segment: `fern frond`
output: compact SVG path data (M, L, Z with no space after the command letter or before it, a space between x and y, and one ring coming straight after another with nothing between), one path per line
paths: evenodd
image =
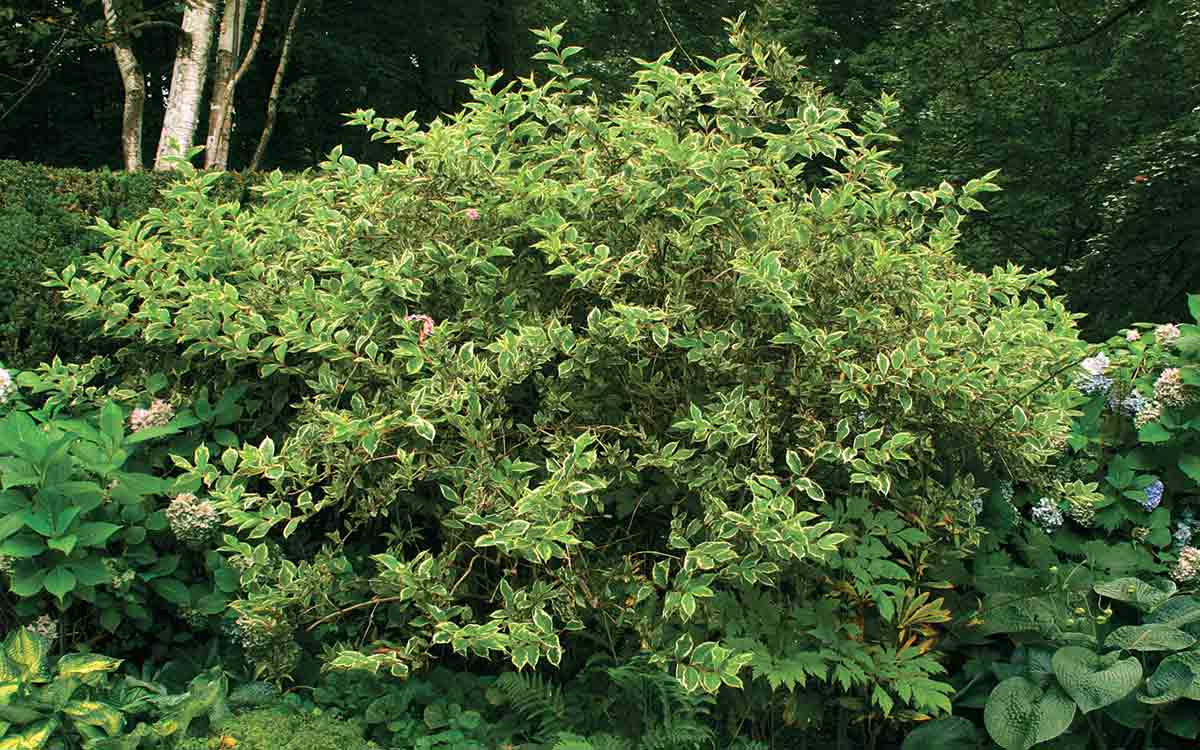
M507 705L535 728L527 734L535 741L549 743L557 735L566 735L571 727L567 707L558 689L534 673L508 672L498 676L493 686L497 704Z

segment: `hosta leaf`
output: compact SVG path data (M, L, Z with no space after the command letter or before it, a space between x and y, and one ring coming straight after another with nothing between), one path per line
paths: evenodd
M28 706L20 705L0 705L0 720L16 724L24 724L46 718L44 712Z
M1177 628L1200 621L1200 597L1190 596L1181 596L1172 598L1147 616L1145 621L1149 624L1162 624Z
M1106 647L1123 649L1129 651L1176 651L1188 648L1196 642L1196 638L1177 628L1161 624L1149 624L1137 626L1123 626L1109 634L1105 642Z
M90 700L88 701L75 701L64 708L63 713L75 722L99 727L105 731L110 737L118 734L124 725L124 715L113 706L98 701Z
M1105 709L1104 716L1129 729L1138 729L1144 727L1152 714L1152 708L1138 701L1136 695L1130 695Z
M63 677L75 675L80 676L101 672L113 672L119 667L123 660L98 654L73 653L63 656L58 663L58 674Z
M1116 601L1132 603L1145 611L1153 610L1164 603L1175 593L1176 589L1174 582L1167 580L1161 588L1132 577L1126 577L1095 585L1094 590L1097 594Z
M1193 681L1184 692L1184 697L1190 700L1196 701L1200 701L1200 651L1188 651L1171 655L1170 659L1177 660L1185 664L1190 668L1194 675Z
M1139 702L1154 705L1166 704L1180 699L1186 694L1196 676L1187 661L1173 655L1164 660L1146 682L1144 690L1138 697Z
M4 652L8 660L17 671L17 675L20 680L25 682L43 679L46 671L46 657L49 645L45 639L33 633L27 628L22 627L14 630L4 642Z
M1076 713L1076 703L1054 683L1044 690L1025 677L1013 677L1002 682L994 688L985 707L984 722L989 734L996 743L1006 750L1027 750L1036 744L1048 741L1064 733L1069 727Z
M1116 702L1135 690L1142 680L1142 666L1136 658L1119 659L1119 652L1101 655L1089 649L1078 646L1067 646L1058 650L1053 656L1053 669L1059 684L1085 714Z
M0 741L0 750L44 750L49 744L49 739L59 727L60 722L53 718L23 727L18 731L9 730Z

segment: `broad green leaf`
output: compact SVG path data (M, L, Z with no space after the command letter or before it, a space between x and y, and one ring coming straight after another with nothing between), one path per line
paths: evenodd
M0 721L9 722L15 724L25 724L47 718L45 711L24 705L15 704L13 705L0 705Z
M1181 457L1178 462L1179 469L1197 484L1200 485L1200 456L1188 454Z
M1027 750L1036 744L1054 739L1066 731L1075 717L1076 704L1056 683L1044 690L1025 677L1012 677L1002 682L993 689L984 710L984 722L990 736L1003 750Z
M119 667L123 660L99 654L81 653L73 653L62 656L57 665L59 675L66 677L74 675L81 676L96 673L103 673L115 671Z
M1165 428L1158 422L1149 422L1140 428L1138 435L1140 441L1144 443L1154 444L1166 442L1171 440L1172 433Z
M122 409L114 402L110 401L103 406L100 413L100 428L107 438L112 441L113 445L119 445L124 437L124 415Z
M1149 624L1137 626L1123 626L1110 633L1105 642L1105 647L1118 648L1128 651L1176 651L1190 648L1196 641L1195 637L1179 629L1163 624Z
M1140 702L1153 705L1161 705L1178 700L1185 696L1196 676L1188 662L1173 655L1166 658L1147 680L1143 691L1137 696Z
M69 556L79 541L79 537L73 533L58 537L53 537L47 540L47 547L57 550Z
M0 555L21 559L33 558L44 552L47 548L44 540L40 537L27 534L7 538L0 546Z
M10 729L0 741L0 750L44 750L48 747L50 738L58 728L60 724L58 719L53 718L22 727L18 730Z
M49 644L40 636L33 633L27 628L19 627L10 633L3 646L4 653L10 663L16 670L20 680L24 682L36 681L44 678L47 667L46 660Z
M110 537L123 527L115 524L104 522L86 522L79 525L76 531L80 543L87 547L103 547Z
M67 594L74 590L77 584L77 578L71 571L64 566L59 566L48 572L44 580L43 585L47 591L62 601Z
M153 590L168 601L177 606L192 606L190 593L186 585L177 579L164 577L153 580L150 585Z
M64 708L63 713L75 722L99 727L105 731L110 737L118 734L124 726L124 715L114 707L108 704L93 700L73 702Z
M1174 582L1168 580L1163 583L1161 588L1132 577L1126 577L1095 585L1093 589L1095 593L1113 600L1135 604L1144 611L1151 611L1164 603L1175 593L1176 589Z
M1077 646L1067 646L1056 651L1053 658L1053 670L1059 684L1085 714L1116 702L1133 692L1142 681L1142 669L1140 662L1135 658L1120 659L1119 652L1100 655L1089 649Z
M1192 596L1177 596L1171 598L1144 618L1147 624L1162 624L1177 628L1200 622L1200 597Z

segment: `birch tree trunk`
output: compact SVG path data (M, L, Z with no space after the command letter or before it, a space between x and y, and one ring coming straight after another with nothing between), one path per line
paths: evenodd
M224 94L233 78L241 53L243 24L248 0L226 0L221 22L217 35L217 47L214 59L213 86L210 104L209 121L205 153L205 167L224 169L227 162L228 142L222 127L223 120L229 120L224 108L229 106ZM225 157L220 156L224 145Z
M291 45L299 18L305 4L305 0L297 0L285 33L281 53L271 91L269 96L265 124L249 168L250 173L258 170L267 145L272 135L278 108L278 103L287 66Z
M133 51L130 37L119 18L113 0L103 0L102 4L107 30L112 39L112 46L124 89L124 102L121 140L125 169L129 172L140 172L144 169L142 145L145 92L145 80L137 58Z
M261 39L271 0L261 0L254 34L244 59L238 62L238 58L241 53L241 36L247 0L227 0L226 12L219 35L218 66L214 81L209 123L209 133L206 145L206 167L224 170L228 168L228 163L234 114L233 101L236 87L255 58ZM230 40L227 48L232 52L228 57L224 57L220 45L225 45L227 35ZM235 11L232 18L229 11L234 6ZM227 67L222 69L223 61Z
M159 171L174 170L176 165L169 157L182 156L192 147L199 116L200 104L206 82L210 48L212 43L216 0L193 0L185 9L169 94L157 151L155 169Z

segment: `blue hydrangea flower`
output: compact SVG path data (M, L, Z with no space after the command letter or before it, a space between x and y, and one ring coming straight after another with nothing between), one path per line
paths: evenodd
M1147 511L1152 511L1160 504L1164 489L1164 484L1157 480L1145 489L1145 499L1142 504Z
M1180 522L1177 526L1173 536L1175 543L1180 546L1186 545L1191 541L1193 534L1191 527Z
M1119 407L1120 411L1130 418L1134 418L1152 402L1137 391L1133 391L1132 393L1120 402Z
M1112 385L1112 379L1104 375L1098 374L1080 374L1075 383L1076 388L1086 395L1093 395L1108 392Z
M1061 526L1064 521L1064 516L1061 510L1055 502L1049 498L1043 497L1033 509L1031 513L1033 520L1048 533Z

